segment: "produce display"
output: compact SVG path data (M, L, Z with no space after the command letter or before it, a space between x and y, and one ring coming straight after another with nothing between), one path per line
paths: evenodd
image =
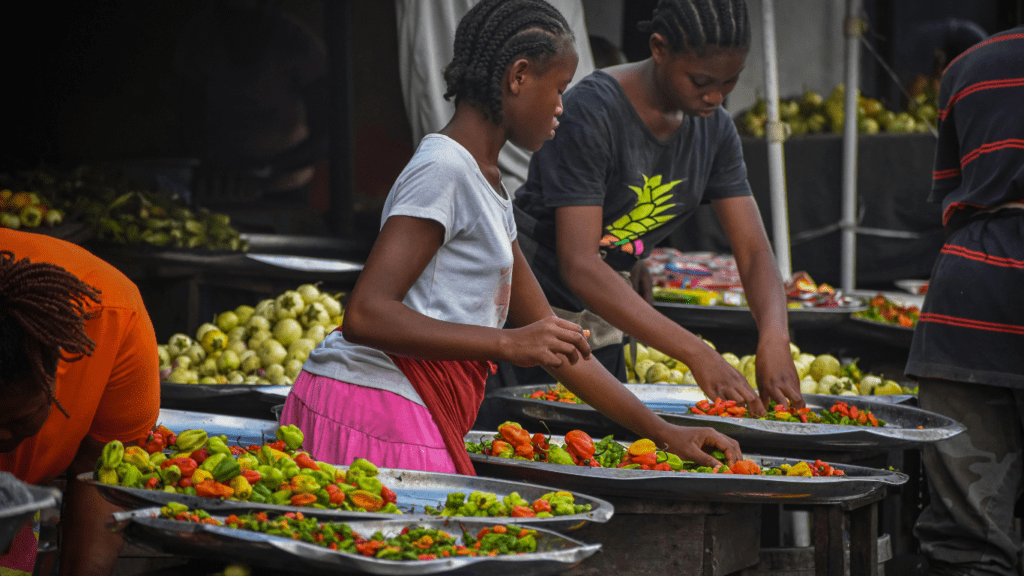
M714 402L705 400L698 402L688 410L690 414L741 418L756 418L765 420L811 424L827 424L880 427L886 425L885 421L878 419L868 410L862 410L841 401L836 401L829 409L816 413L807 407L798 409L770 401L765 416L757 417L749 413L746 407L738 406L735 401L717 398Z
M346 470L314 459L302 449L303 433L294 425L277 427L276 441L259 446L228 446L226 436L210 436L202 429L190 429L176 433L162 426L158 427L136 445L125 446L117 439L106 444L95 466L94 477L99 483L210 498L236 500L256 503L399 514L395 493L380 482L377 467L366 459L355 459Z
M466 442L466 449L471 453L507 458L574 466L701 473L804 476L836 476L844 474L818 459L813 465L802 462L795 465L784 464L774 468L762 468L752 460L739 460L731 466L720 464L714 467L701 466L660 449L650 439L640 439L627 446L614 440L612 434L595 443L592 437L582 430L572 430L564 436L565 445L555 443L541 433L531 434L515 422L505 422L500 426L493 440L478 442ZM720 460L725 460L725 454L716 450L711 455ZM569 509L566 503L566 514Z
M843 363L831 354L810 355L791 343L791 353L800 382L801 394L843 395L848 396L909 394L916 393L916 389L903 386L896 381L871 374L865 374L857 365L859 360ZM697 382L692 372L685 364L656 349L637 343L636 348L636 360L631 359L630 346L624 345L624 352L628 383L664 383L696 386ZM756 388L756 354L740 356L730 352L725 352L720 355L744 376L752 386ZM553 393L556 400L576 398L563 387L561 391L556 387L551 393L545 392L537 396L546 399ZM715 349L715 344L705 340L710 347Z
M287 290L275 298L262 300L255 306L244 305L217 314L213 321L200 325L194 337L181 333L173 334L168 342L159 346L161 379L176 384L234 384L291 385L309 354L328 334L341 324L344 312L340 299L343 295L323 292L314 284L303 284L292 290Z
M677 249L660 247L655 249L645 262L653 280L653 296L656 301L695 305L744 307L748 306L735 259L732 255L719 255L709 252L683 252ZM792 309L812 309L835 308L860 304L853 299L844 296L826 283L816 284L806 272L796 272L786 282L787 306Z
M920 315L920 308L915 305L903 305L880 293L869 301L870 309L852 313L852 317L875 322L898 326L905 328L915 328Z
M59 225L66 218L80 220L90 227L98 240L122 244L138 244L177 248L240 251L248 251L248 243L232 225L228 216L202 209L191 210L178 195L161 190L147 190L122 174L90 166L82 166L65 173L50 169L0 175L0 210L0 226L26 229ZM3 198L9 190L20 191L10 195L6 203Z
M544 518L585 513L591 510L591 504L577 505L573 493L563 491L547 493L531 502L524 499L515 491L500 500L496 494L477 491L469 494L455 492L448 494L444 505L440 510L430 506L425 506L426 513L430 515L443 516Z
M858 89L857 124L858 132L863 134L927 132L935 128L938 113L937 92L934 86L924 84L913 88L912 99L908 102L907 110L898 112L888 108L878 99L863 96ZM812 90L806 90L798 97L778 98L779 119L791 137L817 133L842 133L845 125L845 84L837 84L827 98ZM757 137L764 137L766 132L767 110L767 101L760 97L752 107L739 114L736 119L737 130L742 134Z
M273 518L266 511L239 515L232 514L220 521L201 509L189 509L186 505L172 502L161 508L161 518L175 521L200 523L256 532L316 544L334 551L391 560L421 561L452 557L507 554L523 554L537 551L536 530L515 526L497 525L481 529L475 536L464 532L461 540L441 530L419 526L407 526L396 537L387 537L380 531L366 537L354 531L346 522L320 522L299 512L289 512Z
M53 206L49 201L44 199L37 193L24 191L14 192L9 189L2 189L0 193L0 227L15 229L24 229L29 230L43 226L52 228L62 223L64 216L63 211Z

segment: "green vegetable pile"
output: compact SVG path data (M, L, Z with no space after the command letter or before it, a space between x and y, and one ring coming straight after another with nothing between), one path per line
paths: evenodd
M354 531L346 522L320 522L315 518L307 517L300 512L291 512L272 518L265 512L228 516L222 521L201 510L191 510L184 504L170 503L161 508L161 517L177 521L201 523L257 532L315 544L340 552L392 560L431 560L450 557L529 553L537 551L536 530L513 526L498 525L483 528L474 536L464 530L461 545L458 539L442 530L418 526L406 526L398 536L389 537L379 530L367 538Z
M497 494L477 491L468 495L468 499L464 493L450 493L441 511L431 506L425 506L426 514L446 516L493 517L529 517L544 518L558 516L579 514L589 512L592 508L590 504L575 504L574 496L568 492L550 492L531 502L523 499L516 491L499 500Z

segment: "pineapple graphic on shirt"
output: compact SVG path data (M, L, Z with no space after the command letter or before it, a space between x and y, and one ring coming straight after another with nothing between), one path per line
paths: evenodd
M670 191L683 180L677 180L662 184L661 174L650 177L643 175L644 187L629 186L638 196L636 204L632 210L606 227L606 232L599 243L603 247L614 247L630 254L638 255L643 253L643 242L638 238L674 218L663 213L675 206L671 201L674 196Z

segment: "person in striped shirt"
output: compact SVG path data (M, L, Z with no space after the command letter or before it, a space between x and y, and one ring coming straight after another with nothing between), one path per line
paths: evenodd
M920 407L954 418L967 426L964 433L925 449L923 459L931 499L913 529L932 574L1016 574L1022 542L1014 529L1014 507L1024 488L1022 476L1024 397L1024 258L1024 30L1023 26L994 35L966 50L949 64L942 76L939 92L940 112L931 201L942 203L946 241L934 265L925 303L914 336L905 373L920 382Z

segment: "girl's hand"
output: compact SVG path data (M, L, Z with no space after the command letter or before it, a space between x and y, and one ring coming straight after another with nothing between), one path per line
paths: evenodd
M756 352L756 371L759 394L766 406L771 398L777 403L798 408L804 408L805 404L800 392L799 379L787 341L774 343L761 341Z
M737 461L743 459L739 444L733 439L710 428L702 428L673 426L666 438L667 450L675 454L684 460L692 461L699 465L714 467L721 463L709 454L716 449L725 453L727 460L726 464L730 466Z
M506 352L505 360L522 367L540 366L557 369L565 364L575 365L581 358L588 359L591 355L591 350L584 331L581 327L572 322L552 316L547 316L522 328L502 331L507 333L501 349Z
M743 375L729 364L717 353L709 348L709 353L702 356L698 362L692 363L690 367L699 386L708 398L713 399L734 400L738 404L747 406L751 413L757 416L765 415L766 409L757 393Z

